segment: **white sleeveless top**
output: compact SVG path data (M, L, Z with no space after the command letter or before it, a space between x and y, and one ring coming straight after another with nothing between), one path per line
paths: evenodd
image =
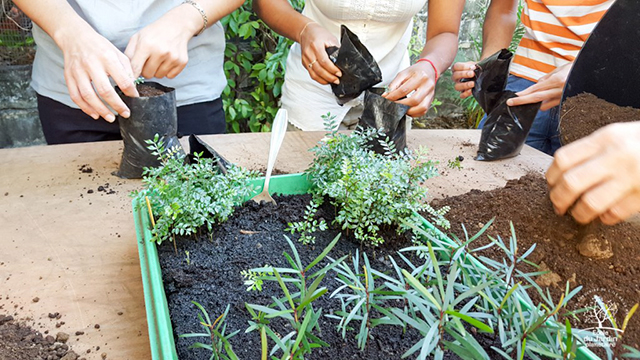
M398 73L410 65L408 49L412 31L412 19L425 5L428 0L308 0L302 13L325 28L340 41L340 26L344 24L357 35L379 64L384 80L377 87L388 85ZM338 105L329 85L321 85L313 80L301 62L301 47L296 43L292 46L286 65L285 81L282 92L282 107L288 110L289 120L295 126L306 131L325 131L321 116L331 112L339 123L350 109L361 102L362 96L342 106Z
M226 80L223 68L225 43L224 30L220 24L216 23L199 36L192 38L189 42L189 61L184 70L175 79L155 79L151 80L176 89L177 106L209 101L219 98L226 85ZM74 10L100 34L109 40L123 52L131 36L142 28L158 19L171 9L182 4L183 0L67 0ZM79 108L70 98L64 76L64 60L62 52L49 35L34 24L33 35L38 47L33 67L32 86L38 93L74 108Z

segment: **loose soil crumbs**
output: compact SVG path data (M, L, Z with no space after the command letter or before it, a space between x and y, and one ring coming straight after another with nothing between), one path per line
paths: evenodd
M640 301L640 235L637 228L626 223L610 227L600 225L593 229L593 234L599 238L609 240L612 245L614 256L605 260L593 260L583 257L576 248L581 236L581 227L569 216L560 217L554 213L546 181L541 175L529 174L518 180L509 181L504 188L484 192L477 190L461 195L431 202L435 208L450 206L451 210L446 216L452 227L449 232L464 240L464 234L461 224L465 225L470 236L476 233L495 216L495 221L485 234L494 237L499 236L507 243L510 236L510 220L514 224L520 255L536 243L536 248L528 259L552 272L536 281L542 286L549 286L554 300L558 301L568 280L572 288L584 286L575 299L577 307L588 307L596 294L618 305L617 319L620 324L632 306ZM632 319L624 336L624 344L640 349L640 317L637 313ZM490 258L501 260L504 253L495 247L481 253ZM472 249L491 242L485 235L472 244ZM577 327L583 328L592 327L585 315Z
M589 135L602 127L613 123L622 122L640 121L640 110L630 107L622 107L608 102L588 93L584 93L567 99L562 107L561 115L560 128L561 140L565 145Z
M66 343L69 338L68 334L60 333L56 336L50 335L44 335L38 331L24 324L17 321L11 316L0 315L0 360L75 360L79 358L77 354L71 350Z

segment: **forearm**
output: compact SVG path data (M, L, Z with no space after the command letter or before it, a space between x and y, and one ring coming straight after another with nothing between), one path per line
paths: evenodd
M95 32L91 26L79 16L66 0L44 0L40 1L30 0L14 0L14 2L31 20L49 34L59 47L63 49L65 40L71 37L74 38L81 34L87 34L90 32Z
M517 23L517 18L518 0L492 0L490 5L487 11L483 28L483 47L481 59L485 59L500 50L510 46Z
M169 11L166 15L170 16L182 23L183 29L191 35L197 35L202 31L204 23L204 19L199 10L202 9L206 15L207 21L206 26L209 27L216 23L240 7L244 2L244 0L193 0L198 6L188 3L184 3Z
M458 35L457 33L441 33L428 40L421 54L421 58L429 59L435 66L439 74L441 74L449 68L453 62L457 53Z
M299 13L291 6L287 0L253 0L253 9L264 22L272 29L279 34L299 43L301 32L312 20Z

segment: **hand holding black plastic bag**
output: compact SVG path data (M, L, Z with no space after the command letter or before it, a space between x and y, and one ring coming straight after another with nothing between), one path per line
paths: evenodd
M372 88L365 91L364 106L364 110L359 122L359 127L368 128L383 129L386 137L393 142L398 151L406 150L406 115L410 107L406 105L397 103L389 100L381 96L386 90L382 88ZM374 152L385 155L385 150L378 141L386 139L375 139L371 144Z
M358 97L365 90L381 82L382 80L382 73L377 63L369 51L360 41L358 37L345 26L341 25L341 44L340 48L330 47L326 49L329 56L342 73L339 85L331 84L333 92L341 105Z
M505 90L509 73L509 67L513 54L504 49L477 64L475 72L475 86L472 91L474 96L487 115L483 128L476 160L483 161L497 160L517 156L523 147L541 103L523 105L510 107L506 105L507 100L517 96L514 92Z
M118 117L121 135L124 143L123 154L119 170L116 175L122 178L131 179L141 178L145 167L156 167L162 165L155 155L151 154L146 141L154 138L157 133L163 142L164 146L167 151L177 146L184 155L184 151L177 137L177 114L175 90L156 83L145 83L144 85L164 91L162 95L132 98L125 95L116 87L118 93L131 112L131 116L127 118Z

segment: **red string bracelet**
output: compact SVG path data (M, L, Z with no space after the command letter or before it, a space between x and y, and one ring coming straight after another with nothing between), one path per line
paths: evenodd
M427 62L431 65L435 73L435 81L433 82L437 82L439 78L439 74L437 69L434 63L430 60L426 58L422 58L416 61L418 62L415 63L423 62L421 61Z

